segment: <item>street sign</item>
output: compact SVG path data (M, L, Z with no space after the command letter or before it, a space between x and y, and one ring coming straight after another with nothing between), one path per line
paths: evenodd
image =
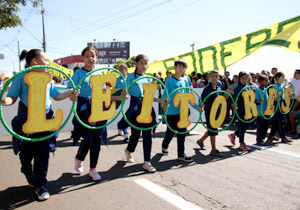
M98 59L96 63L97 64L112 64L116 63L118 59L124 60L128 59L130 55L130 42L94 42L92 43L88 43L88 46L93 47L98 50Z

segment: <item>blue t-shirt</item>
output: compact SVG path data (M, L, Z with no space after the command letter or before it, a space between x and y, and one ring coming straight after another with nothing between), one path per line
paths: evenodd
M143 78L145 79L141 79L133 84L130 88L128 93L132 96L137 97L143 97L144 95L143 84L146 83L151 83L150 78ZM142 75L135 73L129 73L126 79L127 86L128 86L136 79L140 77L146 76L147 75Z
M24 76L28 73L24 73L19 76L13 81L11 86L9 89L7 96L14 97L20 97L20 99L28 108L28 83L27 85L24 81ZM59 93L55 86L53 81L49 82L51 83L48 83L46 91L46 109L50 108L51 106L51 97L56 97L58 94Z
M186 79L187 78L182 77L179 79L174 78L176 77L171 76L167 78L165 84L166 89L163 94L162 97L163 99L166 98L166 92L167 90L169 95L170 95L172 91L173 91L178 88L183 87L189 87L191 86L186 86L189 84ZM173 94L170 97L170 103L169 107L167 111L167 115L179 115L180 113L180 105L177 107L174 106L174 98L177 93L187 93L191 91L188 89L181 89L179 90L178 90ZM197 109L198 106L195 102L194 108Z
M184 79L186 86L184 87L189 87L193 86L191 80L189 76L184 75L182 78Z
M92 84L89 81L91 76L100 75L102 74L98 71L96 72L95 72L91 75L85 78L85 80L81 83L80 87L81 85L79 96L82 97L86 98L91 97L92 88ZM73 81L75 86L77 86L83 77L91 71L89 71L82 68L76 70L73 75L72 78ZM83 105L82 105L80 110L86 110L86 104L85 104ZM70 84L69 82L67 88L72 88L71 82ZM103 88L104 91L106 89L106 85L104 83Z
M275 84L275 86L276 86L278 91L277 94L279 94L278 96L278 100L284 99L283 98L283 85L281 84ZM278 101L274 101L274 104L278 103L276 102ZM281 94L280 98L279 96ZM275 87L273 88L276 89Z
M116 83L115 89L125 89L125 88L124 79L123 81L122 77L118 77Z
M261 97L260 92L263 96L263 99L262 104L258 104L257 105L258 116L262 116L266 109L268 101L268 96L267 91L264 92L265 89L263 89L259 87L258 90L260 91L255 91L255 98L256 100L260 100ZM261 108L260 106L262 105L262 111L261 113Z

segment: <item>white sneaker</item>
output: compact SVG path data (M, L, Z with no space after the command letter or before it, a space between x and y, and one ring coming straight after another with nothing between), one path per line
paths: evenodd
M147 171L151 173L155 173L156 171L156 169L150 164L152 163L145 163L143 164L143 168L146 172Z
M129 163L133 163L134 161L134 160L130 152L129 153L126 149L124 150L126 161Z
M119 137L120 136L124 136L124 132L123 131L119 129L118 132Z
M96 170L97 169L94 169L89 171L89 175L94 181L98 181L101 180L101 176L99 174Z
M75 155L75 169L78 173L82 173L83 171L83 161L77 159Z
M129 138L129 134L127 133L125 134L124 135L124 140L122 141L127 142L128 142Z

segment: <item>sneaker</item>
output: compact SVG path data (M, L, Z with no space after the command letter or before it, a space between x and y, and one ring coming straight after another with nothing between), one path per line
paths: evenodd
M162 152L163 156L168 156L168 150L162 147Z
M50 196L48 191L47 190L45 186L43 186L35 188L35 192L38 197L39 200L44 201L42 200L47 200L49 197Z
M134 161L134 160L130 152L127 151L127 149L124 150L126 161L129 163L133 163Z
M77 159L75 155L75 171L79 172L77 173L82 173L83 171L83 161Z
M199 140L196 142L199 146L201 151L202 150L206 150L204 147L204 143L202 141Z
M124 135L124 140L123 140L126 144L128 142L129 138L129 134L127 133L125 134Z
M233 146L234 144L235 146L235 138L234 134L229 134L228 136Z
M283 143L287 143L292 142L294 141L286 137L285 137L283 138L282 138L281 142Z
M259 141L261 142L257 142L256 144L261 146L265 146L266 144L266 142L264 141Z
M218 151L220 150L215 149L217 150L212 150L210 153L210 155L218 157L223 157L223 154Z
M241 144L239 148L244 151L249 151L250 150L250 146L249 148L244 142L243 144Z
M118 132L119 137L120 136L124 136L124 132L123 131L119 129Z
M269 139L278 141L276 140L279 140L279 138L275 136L269 135L268 138Z
M101 180L101 176L99 174L96 170L97 169L94 169L89 171L89 175L93 180L94 181L100 181Z
M143 166L143 170L147 171L151 173L155 173L156 171L156 169L150 164L152 163L144 163Z
M190 162L194 161L193 160L192 158L187 156L186 157L185 153L183 157L178 157L178 159L177 160L189 163Z

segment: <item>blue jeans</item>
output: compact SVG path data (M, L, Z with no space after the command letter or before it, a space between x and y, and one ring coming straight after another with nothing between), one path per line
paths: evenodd
M151 157L152 138L151 134L151 130L144 130L146 131L142 131L143 143L144 157L144 161L150 161ZM132 127L131 128L131 135L129 139L128 145L126 149L129 152L134 152L137 145L138 141L140 137L141 131ZM136 120L136 118L139 114L140 113L136 110L134 110L131 116L130 122L134 125L140 127L149 127L152 125L150 124L138 123Z
M267 131L269 127L269 120L264 119L263 116L258 116L257 121L257 137L256 141L258 142L262 142L265 137L266 137Z

